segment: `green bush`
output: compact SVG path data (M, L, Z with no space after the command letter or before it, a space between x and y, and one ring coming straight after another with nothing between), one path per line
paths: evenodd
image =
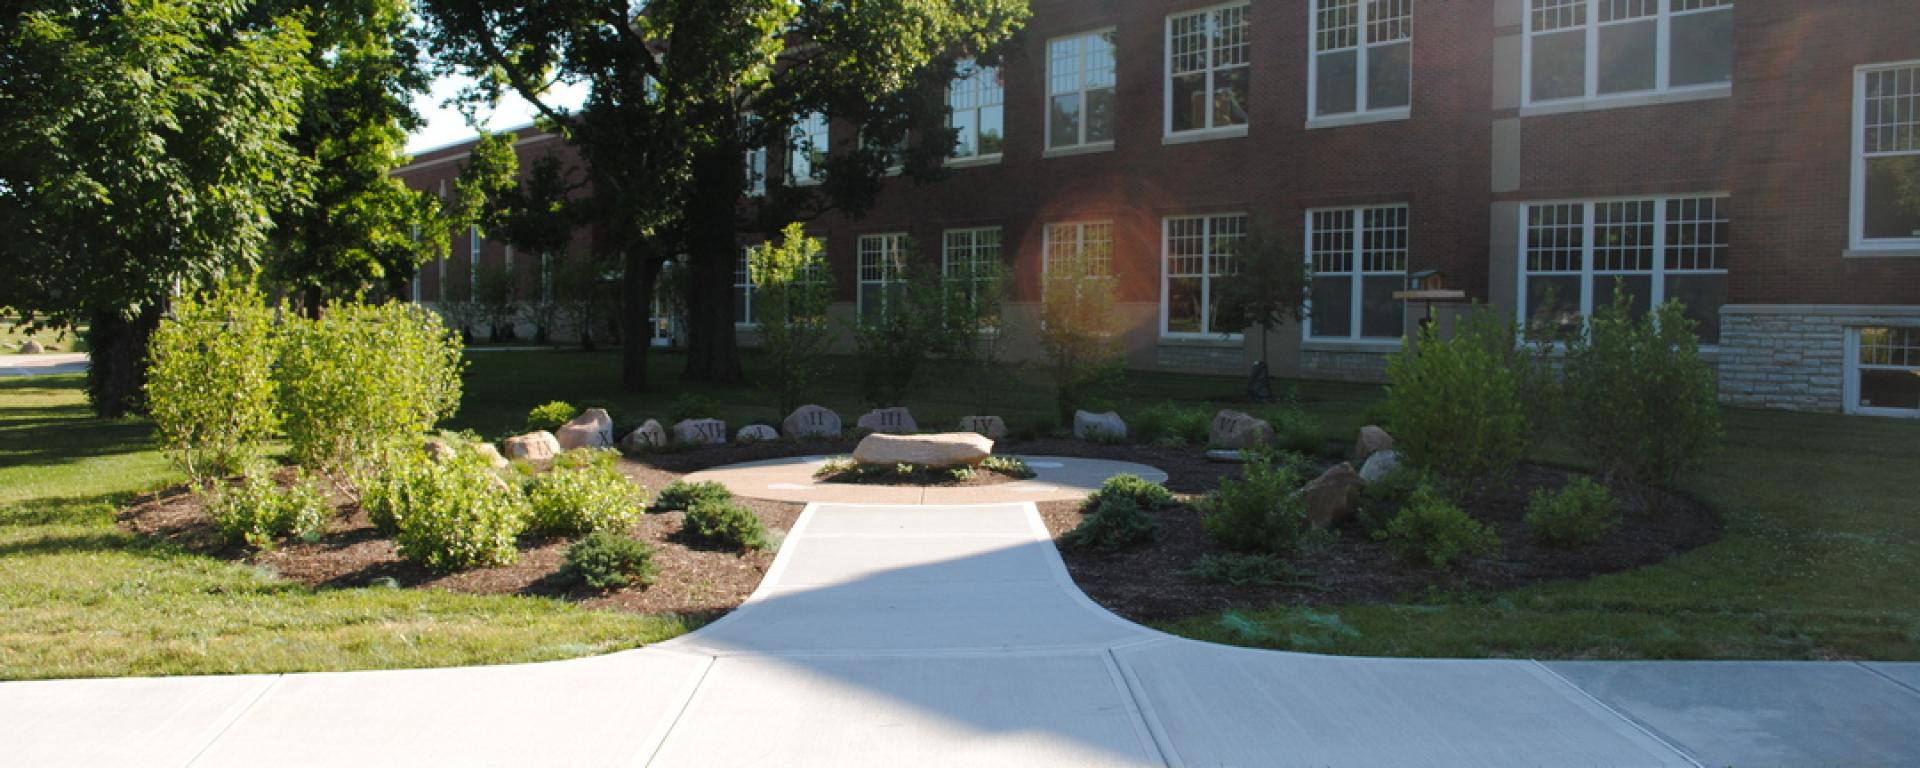
M753 511L732 501L701 500L686 510L683 526L684 533L696 542L711 545L743 550L758 550L769 545L768 533L763 523Z
M1161 402L1140 410L1134 414L1129 424L1134 437L1142 443L1158 445L1196 445L1205 444L1209 438L1213 414L1202 408L1167 402Z
M272 435L278 423L273 373L276 351L272 313L257 290L250 287L233 287L202 296L188 296L175 300L172 316L162 320L150 339L147 402L158 438L170 459L197 484L205 484L240 470L260 454L259 443Z
M623 532L634 524L644 511L645 491L617 470L613 463L614 452L582 448L567 452L556 458L555 466L546 473L535 477L528 492L530 512L529 531L548 535L571 536L595 532Z
M687 510L703 502L723 503L732 501L733 495L724 485L712 481L689 483L683 480L675 480L662 489L652 507L658 510Z
M580 414L579 408L562 401L552 401L532 409L527 416L525 428L526 432L554 431Z
M1001 455L987 456L979 465L981 469L988 470L1019 479L1029 479L1035 477L1036 473L1018 456Z
M1526 420L1516 383L1516 373L1484 338L1473 336L1465 324L1459 333L1443 342L1430 326L1422 330L1418 346L1395 353L1389 360L1387 400L1397 450L1409 463L1454 479L1499 479L1508 475L1524 450Z
M1199 558L1184 572L1186 576L1202 581L1237 586L1274 586L1294 580L1297 576L1292 566L1281 558L1266 554L1225 553L1205 555Z
M1107 498L1124 498L1142 509L1154 509L1170 506L1173 502L1172 494L1161 485L1130 474L1120 474L1108 478L1096 492L1088 499L1088 506L1095 507Z
M1276 445L1281 450L1306 456L1317 455L1326 444L1325 434L1319 421L1309 413L1298 407L1289 406L1263 412L1261 416L1274 428Z
M1573 480L1557 492L1549 493L1543 489L1532 492L1525 521L1536 539L1552 546L1570 547L1596 543L1619 524L1619 510L1614 498L1607 488L1587 478L1581 477Z
M1423 486L1417 489L1407 504L1377 537L1383 538L1391 551L1404 560L1443 568L1465 556L1489 557L1497 553L1501 545L1499 538L1490 528L1472 518L1431 486Z
M1056 392L1057 423L1072 425L1075 411L1095 408L1096 393L1119 379L1125 367L1117 308L1119 300L1117 283L1108 267L1091 259L1089 253L1076 252L1063 258L1049 259L1041 279L1041 314L1037 336L1046 357L1043 367ZM1050 425L1039 430L1043 434L1053 431Z
M1365 531L1383 531L1388 525L1412 499L1416 491L1423 487L1430 487L1443 491L1442 481L1417 469L1402 466L1382 477L1363 486L1356 507L1356 519Z
M653 550L646 542L606 531L595 531L571 545L566 553L563 571L567 576L597 590L612 590L634 585L651 585L658 573L652 561Z
M218 481L200 493L213 525L231 543L242 543L259 550L271 550L279 538L315 536L323 531L329 513L325 495L305 472L297 472L293 483L282 489L274 479L272 465L257 461L244 467L238 481L231 484Z
M1086 515L1078 526L1061 537L1061 542L1068 547L1085 549L1120 550L1151 543L1157 536L1158 523L1133 496L1121 494L1091 496L1089 502L1092 512Z
M832 283L818 279L829 270L822 241L806 236L804 224L794 223L783 230L782 238L753 248L749 255L755 319L758 323L762 354L772 374L762 378L780 413L789 413L813 397L836 363L826 354L838 333L827 318L833 299Z
M396 547L403 558L440 571L509 564L517 558L516 538L525 528L528 515L526 500L522 492L495 473L486 459L472 452L461 452L441 462L423 459L393 461L372 486L379 501L367 511L377 526L393 529Z
M953 357L961 353L962 346L978 340L972 311L959 311L972 305L965 282L944 280L938 260L908 254L894 267L882 294L870 296L854 327L853 339L860 364L863 396L870 405L884 407L905 404L922 383L922 370L930 360Z
M1201 504L1203 530L1230 549L1246 552L1262 552L1284 555L1292 552L1306 519L1304 501L1293 495L1313 477L1312 469L1304 459L1290 455L1276 464L1272 455L1263 451L1247 452L1248 459L1240 478L1226 477Z
M1572 435L1584 455L1597 462L1603 472L1637 487L1670 486L1682 472L1698 466L1720 437L1720 418L1714 373L1699 356L1697 338L1681 304L1670 302L1635 320L1628 297L1620 290L1611 305L1596 309L1587 324L1585 333L1569 342L1565 367Z
M281 410L292 457L304 466L352 471L381 444L422 434L457 408L460 398L461 345L433 312L417 305L395 303L372 305L330 303L317 320L289 315L286 321L278 371Z

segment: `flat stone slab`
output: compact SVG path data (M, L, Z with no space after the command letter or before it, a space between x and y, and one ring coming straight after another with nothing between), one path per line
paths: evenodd
M984 486L948 487L895 486L824 482L813 476L830 458L810 455L728 465L693 473L684 478L689 482L713 481L723 484L736 495L767 500L803 503L900 504L929 504L938 505L1081 500L1100 487L1108 478L1121 474L1134 474L1156 483L1166 482L1166 472L1138 463L1073 457L1021 456L1037 476L1031 479Z

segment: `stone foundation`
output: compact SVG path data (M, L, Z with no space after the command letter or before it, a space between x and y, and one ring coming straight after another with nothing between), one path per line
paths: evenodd
M1807 411L1841 412L1847 404L1847 329L1862 326L1920 326L1920 307L1888 306L1792 305L1728 305L1721 310L1722 332L1719 357L1720 401L1733 405Z
M1377 383L1387 381L1387 364L1392 350L1372 351L1358 351L1305 349L1300 352L1300 374L1302 378L1324 380Z

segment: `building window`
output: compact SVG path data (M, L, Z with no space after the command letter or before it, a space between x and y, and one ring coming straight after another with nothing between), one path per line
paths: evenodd
M900 301L906 278L906 259L909 246L908 236L903 232L860 236L858 254L858 313L861 318L876 317L887 311L889 305Z
M1048 118L1046 122L1047 149L1056 149L1110 144L1114 140L1116 67L1113 29L1051 40L1048 46Z
M1404 333L1404 303L1392 295L1405 289L1409 234L1409 209L1406 205L1388 206L1310 210L1307 215L1307 260L1312 272L1307 331L1310 340L1398 340Z
M1854 116L1856 152L1853 166L1852 245L1856 248L1920 249L1920 61L1897 65L1863 68L1856 74Z
M1722 87L1732 80L1733 0L1528 0L1526 52L1528 103Z
M768 151L764 146L746 150L744 159L745 185L745 193L751 197L760 197L766 195L766 176Z
M482 253L482 240L477 226L470 225L469 234L469 289L466 297L467 301L476 301L479 295L478 288L479 273Z
M970 304L977 301L983 287L998 277L1002 251L1002 230L996 227L949 230L945 232L942 256L942 277L950 283L960 284L966 291Z
M736 325L745 326L754 324L752 305L754 293L754 284L751 276L750 257L753 246L741 247L738 257L733 285L734 299L734 321Z
M812 113L799 120L791 129L788 150L788 180L790 184L803 185L819 183L825 174L829 150L830 125L827 117L820 113Z
M1109 221L1049 223L1044 231L1043 273L1049 277L1094 278L1113 277L1113 223ZM1073 275L1069 271L1079 264L1080 275Z
M955 133L955 145L951 153L954 159L996 158L1002 155L1004 140L1004 84L999 67L979 66L972 58L956 63L956 73L948 89L947 100L950 127Z
M1862 327L1850 330L1850 410L1867 413L1920 417L1920 327Z
M1410 104L1411 70L1412 0L1315 0L1311 14L1313 51L1309 64L1312 113L1315 118L1358 113L1391 113L1407 111Z
M1243 214L1213 216L1168 218L1163 223L1163 281L1161 295L1162 335L1238 334L1239 328L1221 328L1215 316L1219 308L1217 290L1224 280L1238 272L1235 255L1246 236L1247 216Z
M1167 17L1168 48L1167 135L1246 126L1250 91L1250 47L1247 34L1249 5L1243 3Z
M1577 332L1582 317L1611 302L1617 285L1628 293L1636 316L1670 300L1682 301L1704 345L1719 343L1719 312L1726 299L1730 216L1727 196L1677 197L1535 204L1524 207L1520 318L1534 331L1548 330L1563 334Z

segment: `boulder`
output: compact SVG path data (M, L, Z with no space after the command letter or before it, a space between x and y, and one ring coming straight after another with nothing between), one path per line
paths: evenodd
M649 419L639 427L626 435L620 442L620 449L629 453L640 453L666 447L668 441L665 429L657 420Z
M1350 464L1343 463L1332 468L1295 493L1303 498L1309 524L1316 529L1325 529L1339 524L1352 516L1357 505L1359 494L1364 484Z
M967 416L960 419L959 430L966 432L974 432L995 440L1005 438L1007 434L1007 428L1002 418L997 416Z
M735 441L741 443L774 441L779 439L779 434L771 426L759 424L744 426L735 435Z
M1362 463L1375 453L1384 450L1392 450L1395 446L1394 440L1390 434L1378 426L1369 425L1361 428L1352 451L1352 461Z
M1267 445L1273 441L1275 432L1268 422L1240 411L1227 409L1219 411L1212 421L1209 432L1209 445L1218 448L1239 449L1252 448Z
M903 434L917 432L917 424L908 409L903 407L894 407L873 410L860 417L857 423L858 427L876 433Z
M455 448L446 440L439 438L427 438L423 444L423 449L430 459L436 463L444 462L453 458L456 454Z
M505 458L493 444L482 442L472 444L472 450L486 459L494 469L506 469L511 463Z
M1367 458L1359 470L1359 476L1366 483L1376 482L1396 471L1400 466L1397 452L1393 450L1384 450L1376 452Z
M1115 411L1097 414L1085 411L1076 411L1074 416L1073 431L1075 438L1083 440L1124 440L1128 434L1126 424Z
M992 453L993 441L975 432L912 435L896 435L877 433L864 437L853 452L855 462L888 466L902 464L941 468L964 465L971 466L977 465Z
M716 419L707 418L684 420L673 425L673 438L675 442L690 445L714 445L726 443L728 430L725 422Z
M562 450L557 439L552 433L545 431L538 431L509 438L504 442L504 453L508 459L536 461L549 461Z
M555 435L563 451L579 448L610 448L614 446L612 420L605 409L593 408L584 411L559 429Z
M45 351L42 344L37 341L32 339L27 339L20 347L18 351L21 354L39 354Z
M786 417L782 424L782 431L787 437L795 439L828 438L838 438L842 431L841 419L836 412L821 406L809 404L799 407Z

